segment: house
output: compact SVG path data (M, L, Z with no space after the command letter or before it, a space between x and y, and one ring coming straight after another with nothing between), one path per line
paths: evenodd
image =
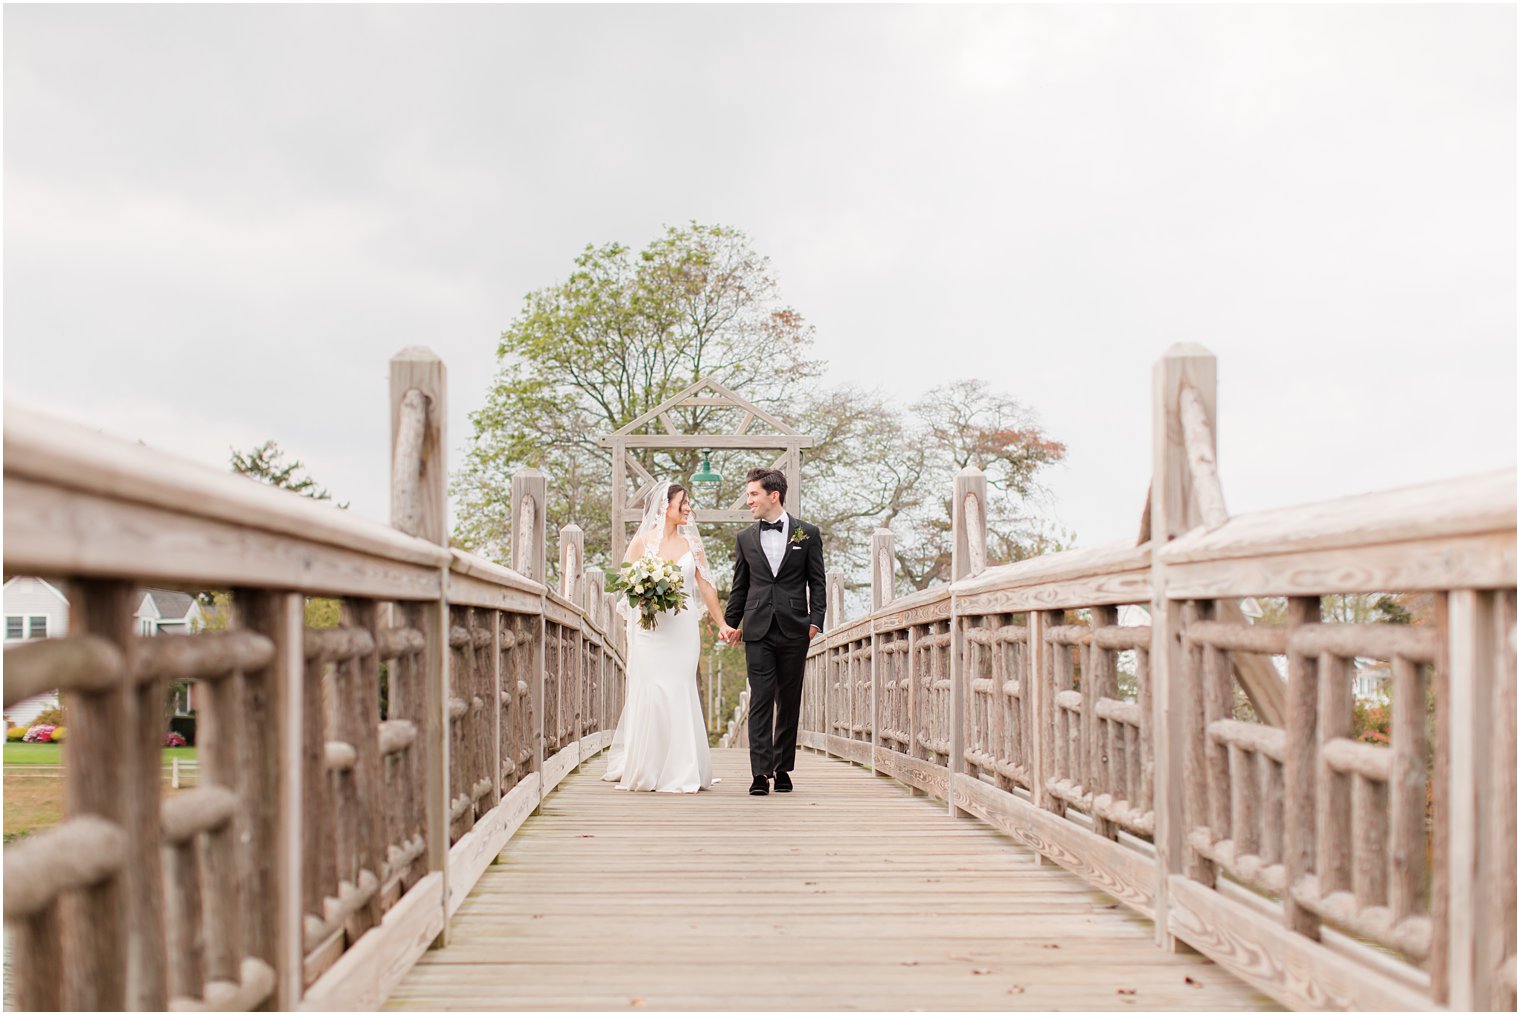
M30 576L13 576L3 585L3 608L5 620L4 645L9 645L34 638L63 636L68 631L68 600L61 584ZM145 588L134 615L133 630L143 636L191 633L205 626L205 615L196 597L183 592ZM40 713L59 704L57 693L49 693L20 702L7 710L6 716L15 725L28 725ZM194 709L188 688L176 704L178 712L187 713Z
M1358 702L1373 703L1386 701L1390 690L1392 677L1390 664L1384 660L1356 659L1353 681L1353 696Z
M58 585L36 577L14 576L5 582L3 588L3 609L5 620L4 642L6 646L35 638L57 637L67 633L68 601ZM24 700L7 709L6 717L16 725L29 725L42 711L59 706L57 693L49 693Z

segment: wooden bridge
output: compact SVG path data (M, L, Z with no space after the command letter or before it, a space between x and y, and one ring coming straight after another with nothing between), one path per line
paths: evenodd
M392 526L386 526L9 407L5 419L5 569L67 582L71 633L6 651L5 702L61 687L71 713L64 824L5 847L5 908L19 1008L199 1010L410 1007L1252 1008L1515 1008L1515 482L1514 472L1230 518L1214 466L1214 359L1198 347L1175 347L1155 368L1153 491L1134 543L997 565L986 560L985 480L966 469L953 490L953 582L894 600L890 531L873 537L870 614L843 621L843 576L829 576L830 630L810 651L797 794L754 800L743 794L744 704L714 759L726 782L698 797L627 796L595 781L623 695L623 637L574 526L560 532L557 587L547 585L546 479L531 470L514 478L511 568L446 547L443 365L423 349L392 361ZM129 628L133 587L232 590L230 629L186 637L139 640ZM165 681L200 680L200 785L165 798L158 761ZM1429 595L1428 624L1341 623L1321 607L1325 596L1393 592ZM1353 739L1352 668L1386 662L1394 706L1388 744ZM306 630L301 609L308 594L342 599L340 627ZM1249 618L1252 599L1281 600L1281 617Z

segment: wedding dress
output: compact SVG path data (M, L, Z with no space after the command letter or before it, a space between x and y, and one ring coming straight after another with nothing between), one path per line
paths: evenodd
M603 780L617 782L620 790L693 793L713 785L710 750L696 682L700 645L699 619L701 598L697 590L696 559L690 549L679 560L687 593L686 607L678 613L659 613L654 630L645 630L632 615L627 618L628 631L625 704L614 735Z

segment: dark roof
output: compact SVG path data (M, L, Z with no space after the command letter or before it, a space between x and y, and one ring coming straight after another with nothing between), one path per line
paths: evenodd
M183 619L190 611L194 602L194 598L188 594L182 592L154 589L146 589L146 594L151 597L162 619Z

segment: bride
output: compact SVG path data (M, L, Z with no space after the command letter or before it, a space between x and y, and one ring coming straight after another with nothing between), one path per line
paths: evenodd
M627 617L627 691L625 703L612 743L603 780L617 782L620 790L693 793L713 785L709 746L696 684L700 642L697 602L699 597L723 637L729 632L712 580L712 575L697 527L692 521L688 492L679 484L662 481L651 492L637 534L629 546L624 562L646 555L656 555L681 567L688 601L682 611L659 613L654 630L647 630L635 622L637 616L622 603L619 608Z

